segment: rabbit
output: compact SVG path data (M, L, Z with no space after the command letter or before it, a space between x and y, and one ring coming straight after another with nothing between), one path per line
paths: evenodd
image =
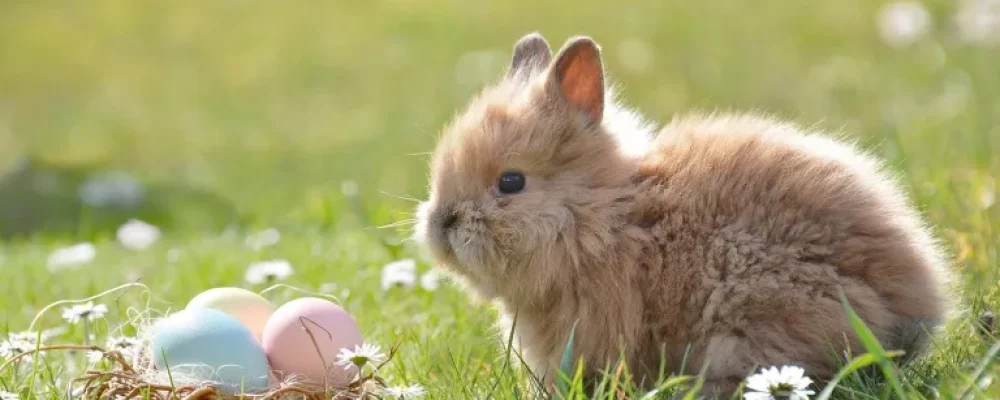
M758 113L691 113L678 116L660 129L620 103L606 81L600 46L588 36L572 36L554 57L547 41L535 31L516 42L507 72L473 99L443 130L430 159L429 198L418 205L413 236L429 251L433 261L476 298L494 303L526 364L551 389L572 330L575 334L571 355L585 366L587 382L596 382L612 367L624 363L638 387L654 385L661 371L678 371L682 364L703 373L706 393L731 394L755 368L777 365L799 365L814 379L830 379L847 355L865 352L840 300L844 297L885 348L924 354L930 337L944 322L949 308L947 255L882 163L846 140Z

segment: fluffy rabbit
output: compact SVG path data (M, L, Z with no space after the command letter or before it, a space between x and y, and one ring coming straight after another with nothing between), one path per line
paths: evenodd
M513 326L516 343L534 372L552 384L573 325L578 321L574 351L593 377L624 360L639 385L655 383L661 365L674 372L685 358L693 373L706 364L707 389L720 393L730 392L758 366L799 365L816 379L831 377L846 352L864 353L841 305L841 292L886 348L919 353L946 315L946 259L912 207L878 162L845 143L773 119L747 115L697 115L677 118L649 140L654 128L617 103L606 87L599 46L588 37L571 38L553 59L548 43L537 33L524 36L515 46L509 70L500 82L484 90L444 131L431 161L430 199L419 206L415 237L427 245L437 262L470 291L495 303Z

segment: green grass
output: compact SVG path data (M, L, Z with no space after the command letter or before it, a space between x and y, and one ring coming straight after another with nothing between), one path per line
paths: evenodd
M406 199L426 196L426 159L441 126L485 82L501 74L513 42L524 33L538 29L556 46L572 34L589 34L605 47L607 68L628 102L659 122L690 109L754 109L832 130L843 129L890 162L955 259L964 313L939 340L929 358L897 370L877 348L859 357L830 394L836 399L882 399L902 390L914 398L955 398L965 391L973 398L1000 397L1000 383L980 393L971 378L1000 375L986 356L996 337L978 332L977 315L1000 306L1000 206L989 205L1000 178L1000 48L957 41L952 24L953 1L926 1L935 25L927 37L909 48L890 48L879 39L875 21L881 2L859 0L799 1L792 0L673 2L460 2L444 0L364 2L228 2L101 0L83 3L42 0L0 4L0 169L26 154L52 165L99 165L133 172L145 181L203 189L218 194L244 215L244 227L226 232L190 222L168 224L164 240L140 253L120 248L109 230L46 231L0 242L0 332L25 330L40 308L57 300L87 297L138 278L151 292L133 290L99 299L113 310L97 328L99 338L131 317L129 308L177 309L199 291L215 286L246 286L242 275L250 262L276 258L288 259L296 271L285 283L310 290L335 281L345 307L356 317L367 337L385 346L400 343L399 355L385 372L395 384L422 384L434 398L526 399L530 381L493 324L497 315L448 284L437 290L380 290L380 267L389 261L419 255L405 240L406 228L372 229L410 218L414 204ZM30 372L0 372L0 389L39 395L83 372L62 354L50 353ZM84 239L94 239L99 254L94 262L73 271L50 273L44 264L53 249ZM282 231L281 243L255 252L244 245L245 234L272 226ZM344 180L358 181L363 212L339 192ZM599 386L608 393L630 392L620 369ZM193 205L171 202L155 215L170 221ZM699 381L665 374L662 394ZM42 328L63 326L58 309L39 318ZM49 342L83 342L80 325ZM268 295L278 302L297 296L292 290L274 290ZM570 397L582 397L578 380L564 386Z

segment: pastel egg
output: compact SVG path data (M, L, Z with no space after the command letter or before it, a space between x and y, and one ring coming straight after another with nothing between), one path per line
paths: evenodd
M218 310L207 308L184 309L157 322L153 329L152 346L155 367L160 370L169 370L172 375L192 380L213 382L221 389L231 393L260 391L268 386L268 377L270 370L266 355L251 331L236 319Z
M309 380L315 383L330 386L342 386L348 384L357 372L354 368L346 369L342 366L335 365L337 354L344 348L353 349L362 342L362 335L353 317L337 304L318 298L307 297L294 300L280 306L272 315L264 329L262 344L272 368L280 374L282 378L292 377Z
M223 312L237 319L252 331L259 342L261 338L264 326L275 309L274 305L260 295L245 289L230 287L221 287L207 290L197 295L188 302L187 309L200 308L212 308Z

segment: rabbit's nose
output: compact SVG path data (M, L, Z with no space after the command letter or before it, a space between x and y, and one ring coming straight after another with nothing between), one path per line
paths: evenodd
M443 230L448 230L452 228L458 221L458 214L453 210L446 210L441 217L441 226Z

